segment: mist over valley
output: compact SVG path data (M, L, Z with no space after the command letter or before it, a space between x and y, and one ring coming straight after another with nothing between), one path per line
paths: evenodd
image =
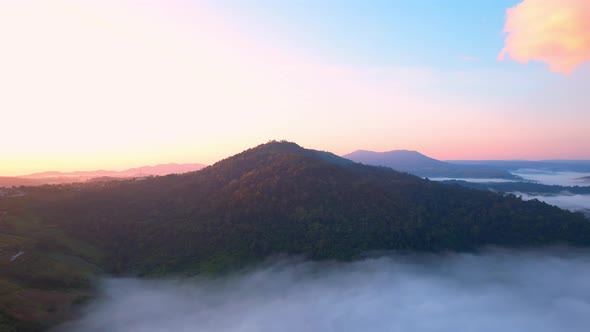
M84 309L82 317L57 329L61 332L87 331L92 332L148 331L152 332L177 331L261 332L272 331L399 331L410 332L471 330L476 331L572 331L586 331L590 318L590 251L570 248L547 248L534 250L517 250L490 249L470 254L393 254L351 262L312 262L301 259L278 258L244 271L218 278L176 279L105 279L101 281L99 298Z

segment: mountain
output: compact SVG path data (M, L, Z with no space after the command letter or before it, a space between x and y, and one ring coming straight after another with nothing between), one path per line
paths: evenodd
M43 182L35 179L27 179L16 177L0 177L0 188L4 187L21 186L32 186L39 185L43 184Z
M426 156L416 151L408 150L395 150L382 153L364 150L359 150L343 156L344 158L370 165L384 166L391 167L397 170L406 171L410 169L424 169L429 170L448 166L446 163Z
M153 166L146 166L128 169L120 171L105 170L64 172L54 171L48 171L13 177L0 177L0 187L25 186L32 186L48 184L61 184L77 182L94 181L115 180L134 177L155 176L161 176L171 174L179 174L199 170L206 166L202 164L194 163L179 164L175 163L161 164Z
M92 298L92 280L96 274L138 275L203 274L235 269L277 254L304 255L312 259L354 259L372 251L389 250L416 251L468 251L489 245L510 246L537 246L565 243L590 247L590 222L580 214L568 212L538 201L523 201L516 197L430 181L382 167L362 165L326 152L305 149L290 142L271 142L245 151L196 172L139 179L18 188L18 194L0 197L0 330L39 331L68 318L74 305Z
M68 178L66 177L88 179L96 177L128 177L151 176L159 176L171 174L178 174L200 170L207 165L192 163L182 164L172 163L162 164L152 166L145 166L118 171L105 170L87 171L80 171L64 172L52 171L36 173L20 176L20 178L31 179L62 178Z
M288 142L271 142L243 152L197 172L144 179L140 181L121 181L102 186L71 189L64 187L38 187L27 190L28 209L44 220L104 251L108 257L106 269L113 272L146 274L178 272L204 272L260 259L278 253L301 254L318 259L350 259L371 250L469 250L487 245L524 246L566 242L578 245L590 245L590 223L582 216L536 201L525 202L518 198L425 180L384 167L362 165L329 153L305 149Z
M178 174L196 171L202 169L207 165L195 163L180 164L174 163L169 163L167 164L161 164L153 166L146 166L135 168L133 168L118 172L118 174L127 177L131 177L140 175L147 176L161 176L171 174Z
M382 166L390 167L396 170L413 174L423 177L475 178L491 178L514 179L519 179L519 177L512 174L505 170L496 169L492 167L475 165L452 164L434 159L424 155L416 151L406 150L395 150L387 152L376 152L363 150L359 150L343 156L343 157L354 161L369 165Z

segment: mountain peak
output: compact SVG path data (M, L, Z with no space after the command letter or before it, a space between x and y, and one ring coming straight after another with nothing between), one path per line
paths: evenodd
M282 174L287 169L321 168L327 164L342 166L355 165L353 161L340 157L329 152L313 150L304 148L295 143L283 140L279 141L273 140L249 149L215 163L212 167L206 170L206 172L218 172L232 178L238 178L252 171L258 172L263 169L267 172L271 172L271 170L279 170L277 174Z
M399 171L411 173L419 176L432 177L452 177L467 178L471 177L478 178L499 178L512 179L516 177L508 172L503 170L465 165L447 163L427 156L417 151L411 150L394 150L386 152L376 152L364 150L358 150L342 157L368 165L374 165L390 167Z
M250 150L255 150L269 152L288 152L292 153L297 152L301 153L307 150L296 144L296 143L284 140L276 141L278 140L272 140L266 143L261 144L255 147Z
M39 209L40 215L61 224L63 228L80 238L99 243L109 252L109 269L124 272L134 269L147 273L160 270L173 271L202 270L208 266L263 258L280 253L303 255L314 258L349 259L373 250L466 250L487 245L525 245L567 242L574 244L589 244L590 225L582 217L539 202L524 202L514 196L502 196L492 193L427 181L386 168L358 164L330 153L303 148L293 142L271 141L230 157L198 172L126 182L107 188L90 188L78 195L56 192L53 187L44 188L27 198L50 197L49 203Z
M395 150L384 152L378 152L363 150L358 150L342 157L355 161L367 164L391 167L405 171L411 170L420 167L433 167L442 165L444 163L435 159L431 158L413 150Z

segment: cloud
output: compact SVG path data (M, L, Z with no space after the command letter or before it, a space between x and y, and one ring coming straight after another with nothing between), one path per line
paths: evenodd
M297 261L279 261L243 274L216 280L162 280L108 279L102 285L103 293L80 320L64 326L60 331L143 331L147 332L174 331L264 332L269 331L340 331L402 331L406 332L427 331L538 331L587 331L590 316L590 252L564 249L539 251L516 251L496 250L479 254L414 255L384 257L349 263L317 263Z
M516 6L507 10L504 32L508 34L505 41L505 45L497 58L502 61L506 55L519 62L526 63L531 60L547 63L552 71L567 74L571 73L576 67L590 59L590 1L584 0L525 0Z

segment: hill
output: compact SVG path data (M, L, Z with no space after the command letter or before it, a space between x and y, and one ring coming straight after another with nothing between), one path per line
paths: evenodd
M48 171L13 177L0 177L0 187L25 186L35 186L47 184L61 184L90 181L103 181L107 179L113 180L137 177L154 176L161 176L171 174L178 174L200 170L207 165L192 163L182 164L172 163L167 164L161 164L153 166L146 166L128 169L120 171L105 170L64 172L54 171Z
M471 250L485 245L532 246L566 242L576 245L590 245L590 223L580 214L571 213L537 201L525 202L514 196L505 196L463 187L445 185L398 172L389 168L361 165L329 153L304 149L293 143L271 142L243 152L197 172L133 181L107 182L100 186L72 189L67 186L38 187L28 189L26 200L35 215L100 249L106 256L104 268L119 273L155 274L175 272L200 273L238 265L279 253L302 254L314 259L350 259L372 250Z
M43 184L42 181L41 181L34 179L25 179L17 177L9 177L1 176L0 179L0 188L4 187L23 186L33 186Z
M158 275L218 273L278 254L304 255L312 259L353 259L375 250L430 251L466 251L489 245L512 246L537 246L561 243L590 247L590 222L580 214L568 212L538 201L524 201L512 195L504 196L489 192L425 180L384 167L362 165L326 152L308 150L287 142L271 142L245 151L197 172L148 178L20 188L0 198L0 330L39 331L70 317L75 304L92 298L92 277L102 271L122 275Z
M69 236L52 224L40 222L39 218L30 214L25 207L27 203L26 196L13 196L0 198L0 331L45 331L50 327L72 317L72 308L75 304L84 302L93 296L91 286L92 276L100 271L95 264L100 264L101 255L99 251L86 243Z
M206 165L194 163L183 164L171 163L166 164L160 164L153 166L144 166L118 171L106 170L84 171L61 172L55 171L49 171L20 176L20 178L29 179L63 178L67 177L88 179L98 177L128 177L151 176L159 176L171 174L179 174L199 170L206 166Z
M391 167L398 170L405 171L412 169L420 170L421 169L434 169L447 166L447 163L426 156L416 151L410 150L395 150L387 152L376 152L364 150L359 150L343 156L344 158L370 165L384 166Z
M514 179L519 179L519 177L512 174L505 170L497 169L488 166L472 165L453 164L437 160L424 155L416 151L406 150L395 150L387 152L376 152L363 150L359 150L343 156L345 158L368 165L391 167L396 170L409 173L423 177L475 178L491 178Z

